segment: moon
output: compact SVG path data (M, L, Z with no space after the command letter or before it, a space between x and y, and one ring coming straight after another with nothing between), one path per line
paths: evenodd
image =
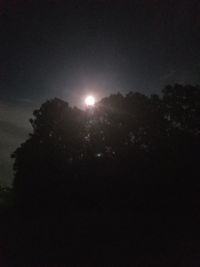
M85 98L85 103L87 106L91 106L91 107L95 105L95 98L92 96L90 95Z

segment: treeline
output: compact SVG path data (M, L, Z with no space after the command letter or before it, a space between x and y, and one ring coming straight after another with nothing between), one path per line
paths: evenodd
M186 258L180 266L186 266L188 259L192 258L193 248L198 249L198 244L192 239L197 233L200 203L199 191L200 111L200 86L184 86L177 84L165 88L160 95L147 96L140 93L131 92L126 95L118 93L103 99L94 106L83 110L70 107L68 103L56 98L45 102L39 109L33 112L33 116L30 120L33 130L29 137L12 155L14 159L13 205L14 215L18 222L13 227L13 235L17 235L20 242L16 245L10 236L12 256L15 247L14 260L26 264L41 262L51 264L65 263L69 266L123 266L132 266L137 262L150 263L154 264L156 260L163 266L172 266L178 257Z

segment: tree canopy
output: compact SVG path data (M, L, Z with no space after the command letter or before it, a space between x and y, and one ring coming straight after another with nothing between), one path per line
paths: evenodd
M190 252L191 262L198 247L199 217L200 200L199 195L200 186L199 179L200 123L200 88L196 86L184 86L176 84L165 88L160 95L147 96L140 93L131 92L126 95L115 94L103 99L93 107L85 108L85 110L70 107L65 101L55 98L44 103L39 109L34 111L30 120L33 130L28 139L13 153L14 163L14 182L12 191L1 190L2 205L1 236L12 262L19 262L19 266L29 266L30 259L34 261L34 266L45 263L49 266L61 264L73 266L98 266L109 265L132 266L135 261L137 266L140 261L147 265L151 262L158 264L159 260L166 266L176 264L179 258L184 262ZM157 259L166 252L167 258ZM10 246L9 252L6 245Z
M123 184L158 183L166 183L178 181L196 181L195 175L198 165L198 154L200 142L200 88L196 86L183 86L177 84L173 86L168 86L162 91L162 95L155 95L147 96L140 93L131 92L126 95L118 94L111 95L103 99L92 108L80 109L70 107L68 103L56 98L45 102L39 109L33 112L33 116L30 120L33 130L29 137L11 156L15 159L14 170L15 175L14 182L14 188L17 194L21 198L37 200L41 196L45 199L51 199L50 195L54 194L56 198L61 195L65 195L66 200L69 195L94 192L101 187L103 192L107 186L118 184L123 187Z

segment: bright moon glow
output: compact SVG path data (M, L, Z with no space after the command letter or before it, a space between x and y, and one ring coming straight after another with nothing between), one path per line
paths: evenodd
M95 98L92 96L87 96L85 99L85 104L88 106L94 106L95 102Z

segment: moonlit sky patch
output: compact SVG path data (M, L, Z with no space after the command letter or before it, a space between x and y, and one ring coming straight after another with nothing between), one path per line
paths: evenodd
M9 187L12 183L13 174L12 169L13 162L10 157L10 156L19 145L27 138L29 133L31 132L31 128L28 120L31 116L31 107L27 106L28 105L23 105L19 107L19 103L15 103L3 102L5 103L0 102L0 115L1 113L0 122L0 180L2 184Z

